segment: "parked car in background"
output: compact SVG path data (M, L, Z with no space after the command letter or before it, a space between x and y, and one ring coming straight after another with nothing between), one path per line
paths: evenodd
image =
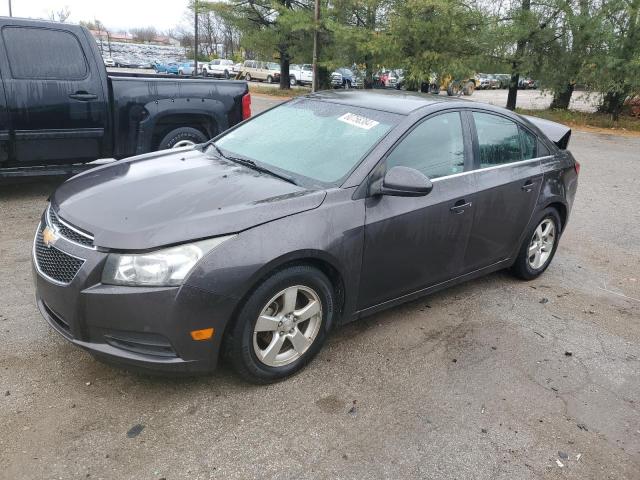
M140 62L135 60L136 59L125 58L119 57L121 58L114 58L115 67L122 68L137 68Z
M526 77L522 78L520 78L518 84L518 88L523 89L533 89L537 88L537 84L536 83L533 79Z
M317 355L333 328L448 287L505 269L524 281L540 277L550 265L568 221L578 185L579 165L566 147L572 130L564 125L525 117L495 106L415 94L327 91L292 100L255 117L204 145L120 161L71 178L54 192L37 228L32 250L36 303L44 319L63 338L104 361L128 367L167 372L210 372L223 356L239 375L251 382L268 383L294 374Z
M347 89L352 88L356 88L360 86L358 79L355 72L352 69L343 67L344 68L339 68L332 72L330 79L333 88L342 88Z
M115 62L112 58L108 57L110 58L103 58L103 60L105 67L115 67Z
M198 75L201 71L203 63L198 62L197 71L196 70L196 65L195 61L189 61L183 63L178 66L178 75L182 75L191 76Z
M476 76L477 80L477 88L482 90L491 89L499 89L500 82L495 75L487 74L479 74Z
M107 73L94 38L86 28L76 25L0 17L0 30L2 34L2 54L0 58L0 91L4 109L0 110L0 177L11 177L72 172L79 169L78 165L100 159L125 157L187 144L201 143L250 116L250 98L246 82L238 81L231 82L184 78L161 78L153 74Z
M228 79L235 76L237 72L234 62L232 60L222 59L215 59L207 63L203 64L201 72L203 76L210 76L219 77L223 78Z
M279 82L280 80L280 65L274 62L266 62L254 60L246 60L243 65L242 72L240 73L240 77L248 81L256 80L265 81L268 83Z
M499 82L499 88L504 89L509 88L510 83L511 79L511 75L507 74L497 74L495 75Z
M178 74L180 64L177 62L169 62L165 63L159 63L154 65L154 69L156 73Z
M310 64L290 64L290 86L301 85L311 85L313 81L313 66Z

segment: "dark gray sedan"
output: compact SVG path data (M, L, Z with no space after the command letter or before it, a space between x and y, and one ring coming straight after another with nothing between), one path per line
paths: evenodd
M388 92L349 92L324 92L299 98L265 112L202 145L144 155L102 166L68 180L53 194L35 235L33 254L38 307L49 324L72 343L107 361L148 370L194 372L211 371L223 355L244 378L266 383L293 374L316 356L332 327L467 280L507 267L522 279L534 279L549 266L567 222L577 186L579 165L566 149L571 131L562 125L520 116L503 109L455 99Z

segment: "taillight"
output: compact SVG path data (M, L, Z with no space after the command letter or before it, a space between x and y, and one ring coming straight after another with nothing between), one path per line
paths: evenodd
M575 161L575 165L574 166L576 174L579 174L580 172L581 165L580 164L578 161Z
M242 119L245 120L251 117L251 98L250 93L246 93L242 98Z

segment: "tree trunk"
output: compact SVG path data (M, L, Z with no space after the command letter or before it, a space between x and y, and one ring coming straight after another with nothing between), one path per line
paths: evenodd
M512 64L512 70L507 102L506 108L510 110L515 110L517 102L518 84L520 76L520 61L524 55L527 44L527 40L523 38L517 41L515 55ZM531 10L531 0L522 0L522 10L523 12Z
M573 83L570 83L562 90L554 92L554 96L552 102L550 106L551 109L556 109L567 110L569 106L570 102L575 86Z
M626 95L619 92L608 92L604 95L602 103L599 107L598 110L603 113L611 114L614 121L618 121L623 106Z
M281 90L285 90L290 89L290 81L289 77L290 75L289 70L290 62L290 58L286 50L280 50L280 82L279 87Z
M517 101L518 86L520 74L516 70L516 63L514 62L513 70L512 72L509 86L507 103L506 108L510 110L515 110Z

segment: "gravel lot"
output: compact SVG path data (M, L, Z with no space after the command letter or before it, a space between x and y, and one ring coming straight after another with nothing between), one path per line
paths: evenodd
M527 284L501 272L376 315L336 331L317 359L305 370L290 380L266 387L247 386L224 367L209 377L178 379L144 377L98 363L81 350L72 347L47 327L34 306L30 266L30 248L35 227L55 180L0 187L0 478L42 479L55 478L156 479L341 478L517 479L558 478L590 479L639 479L640 475L640 228L638 177L640 138L574 133L571 147L583 166L575 208L553 264L541 278ZM256 96L254 111L272 103Z

